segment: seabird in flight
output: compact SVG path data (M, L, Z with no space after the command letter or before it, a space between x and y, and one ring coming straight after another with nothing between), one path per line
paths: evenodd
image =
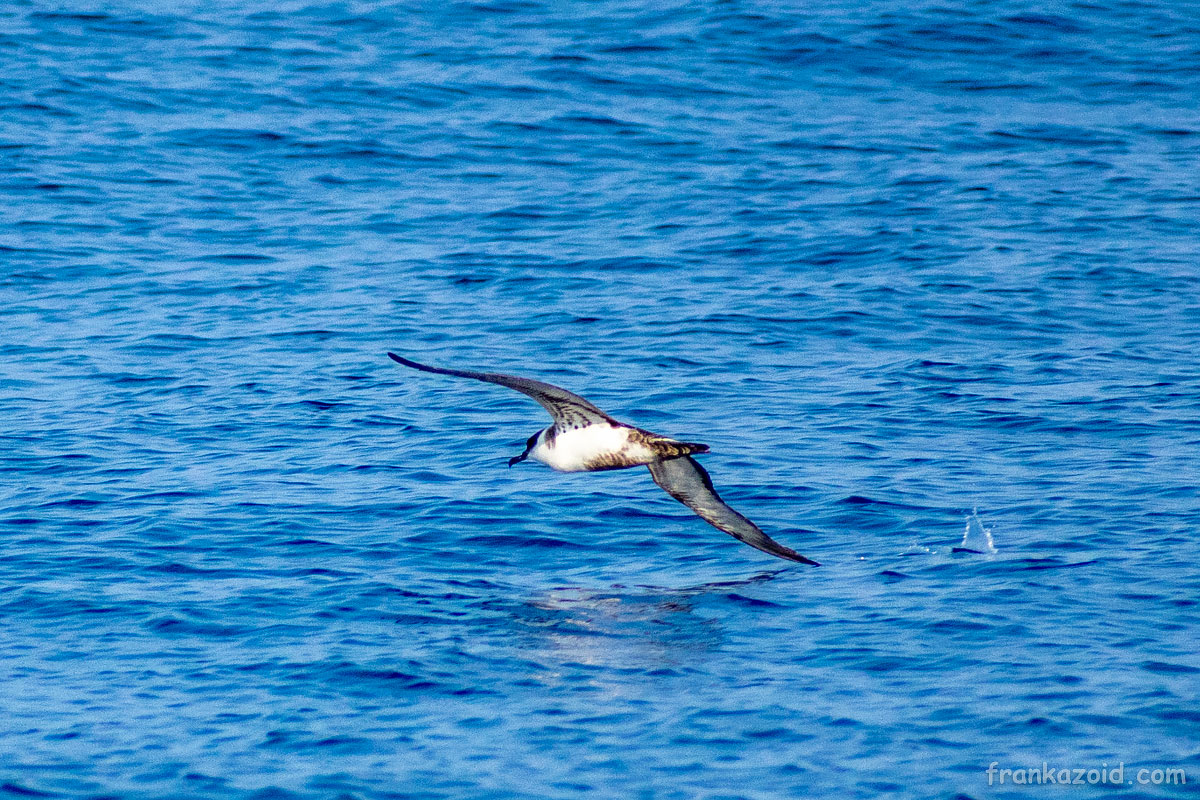
M691 455L710 451L708 445L680 441L619 422L585 399L555 385L516 376L431 367L389 352L388 356L401 365L426 372L478 380L501 385L530 396L551 414L553 424L529 437L524 452L510 459L509 466L530 458L563 472L612 470L646 465L654 481L671 496L688 507L708 523L756 549L787 560L816 566L816 562L780 544L768 536L752 522L723 502L715 490L708 474Z

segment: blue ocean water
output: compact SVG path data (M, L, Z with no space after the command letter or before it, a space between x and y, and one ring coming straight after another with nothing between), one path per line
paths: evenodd
M922 6L885 0L797 8L775 3L496 2L445 4L191 2L52 4L14 0L0 15L0 797L243 798L641 797L645 798L1187 796L1200 780L1200 546L1200 237L1200 25L1194 4L954 2ZM547 418L529 399L494 386L401 370L384 356L390 349L433 364L528 374L576 390L622 420L712 446L703 460L724 497L781 541L824 565L789 566L710 528L656 488L644 470L560 476L538 465L504 466ZM1123 781L1075 789L999 784L995 771L1124 767ZM1183 769L1187 786L1153 783L1154 769Z

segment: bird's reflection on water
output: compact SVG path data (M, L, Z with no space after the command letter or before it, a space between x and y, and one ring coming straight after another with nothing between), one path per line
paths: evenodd
M727 637L720 617L708 612L726 596L737 596L736 589L762 584L787 570L762 572L744 580L712 582L678 588L649 585L614 584L605 589L577 586L558 587L530 600L514 615L530 637L524 646L540 651L544 663L570 663L621 668L683 668L720 649Z

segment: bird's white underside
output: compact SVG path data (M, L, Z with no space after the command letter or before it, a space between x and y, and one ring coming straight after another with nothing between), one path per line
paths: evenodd
M630 441L631 428L606 424L594 424L560 432L549 441L547 435L549 428L542 431L529 457L559 471L567 472L586 471L590 470L589 464L618 453L631 465L651 463L657 459L656 454L648 447L636 441Z

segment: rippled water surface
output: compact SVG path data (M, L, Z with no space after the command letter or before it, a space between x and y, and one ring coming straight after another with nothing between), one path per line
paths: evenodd
M82 13L19 0L0 12L0 796L268 798L615 797L1026 797L1030 787L988 784L987 768L1126 766L1124 783L1083 790L1090 796L1185 796L1199 780L1200 275L1200 25L1192 4L837 3L798 11L767 3L416 4L97 3ZM547 418L529 399L495 386L404 370L386 359L387 349L435 364L533 375L581 393L618 418L713 447L703 459L726 500L823 567L789 566L709 527L659 490L644 470L560 476L537 464L504 465ZM1182 768L1188 787L1136 783L1137 768Z

